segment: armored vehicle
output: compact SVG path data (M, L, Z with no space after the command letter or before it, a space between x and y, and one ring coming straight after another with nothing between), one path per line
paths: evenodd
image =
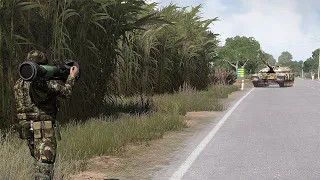
M251 77L251 81L252 81L254 87L261 87L268 86L271 84L279 84L280 87L289 87L293 86L294 82L294 77L295 79L294 73L293 73L291 68L287 67L277 66L273 66L269 65L266 61L263 60L267 67L266 67L262 69L257 73L252 75Z

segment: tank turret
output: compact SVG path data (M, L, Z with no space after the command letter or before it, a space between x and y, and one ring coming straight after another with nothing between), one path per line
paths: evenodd
M262 59L262 61L263 61L265 65L269 67L269 69L268 73L275 73L274 68L275 67L273 67L266 61Z

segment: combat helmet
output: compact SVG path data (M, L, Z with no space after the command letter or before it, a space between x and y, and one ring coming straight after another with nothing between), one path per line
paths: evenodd
M47 65L49 63L48 60L48 59L44 53L38 50L34 50L30 51L27 55L26 59L27 61L31 61L36 63L40 65Z

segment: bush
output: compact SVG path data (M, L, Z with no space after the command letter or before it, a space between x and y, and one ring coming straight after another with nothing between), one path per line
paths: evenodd
M213 85L206 91L202 91L198 92L191 87L186 87L180 88L179 92L173 95L169 94L158 95L153 97L154 106L156 109L156 111L163 112L167 113L171 111L176 110L182 115L184 115L188 112L193 111L221 111L225 110L225 105L218 99L223 98L227 98L229 94L239 89L238 87L233 85L229 86L219 85Z
M237 79L237 75L236 72L223 68L217 68L213 71L215 72L211 74L210 80L212 84L232 85L236 80Z

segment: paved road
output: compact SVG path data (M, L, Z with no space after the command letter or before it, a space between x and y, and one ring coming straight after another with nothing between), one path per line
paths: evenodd
M165 171L161 171L155 175L155 179L170 179L175 172L177 180L179 176L184 180L263 180L265 179L300 180L320 179L320 82L308 80L296 79L294 86L289 88L280 88L277 86L272 86L265 88L257 88L253 89L234 110L206 145L201 152L191 155L198 145L207 135L215 127L219 126L218 120L209 127L199 134L195 135L188 143L185 150L179 152ZM188 163L183 165L184 161Z

